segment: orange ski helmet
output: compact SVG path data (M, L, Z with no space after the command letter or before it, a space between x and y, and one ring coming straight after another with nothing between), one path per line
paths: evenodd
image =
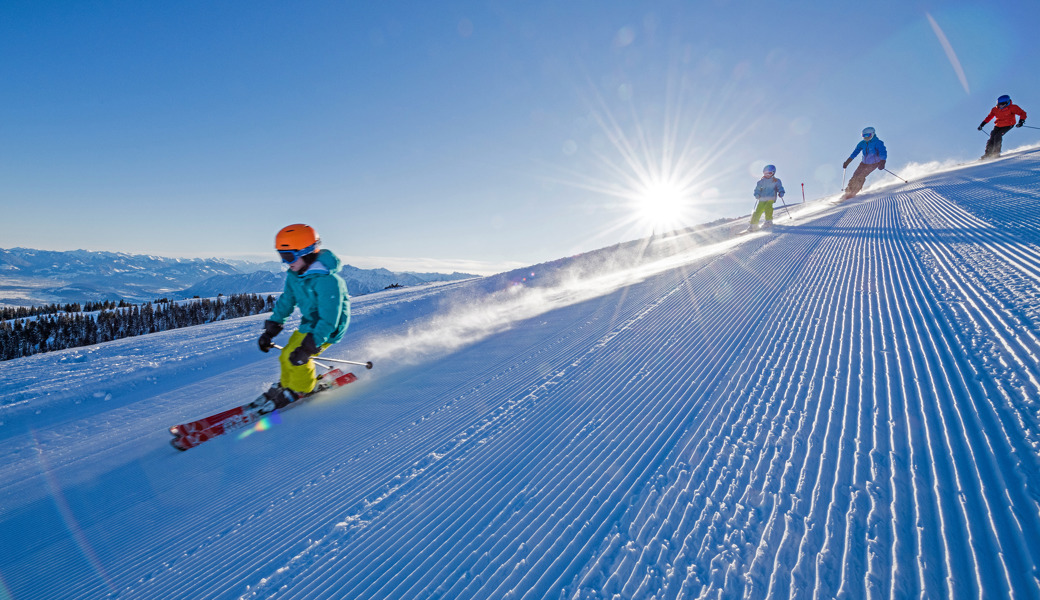
M293 224L283 228L276 234L275 247L285 262L291 263L300 257L314 252L321 246L320 238L313 228L304 224Z

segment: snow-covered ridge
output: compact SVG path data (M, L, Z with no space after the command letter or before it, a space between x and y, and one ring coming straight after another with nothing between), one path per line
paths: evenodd
M358 382L291 412L271 430L213 441L181 455L166 446L166 427L249 399L276 377L273 357L255 349L262 316L13 361L1 366L0 564L3 592L15 598L575 598L920 598L1037 597L1040 590L1040 151L926 175L835 205L817 201L797 208L772 231L731 238L744 223L639 242L494 277L374 293L357 299L350 332L327 356L377 362Z
M255 263L214 259L187 259L80 250L61 252L14 248L0 251L0 304L23 305L113 300L124 300L137 303L151 301L161 297L176 299L195 296L206 297L219 295L264 293L281 291L283 280L278 263ZM449 281L474 277L463 273L396 273L383 269L358 269L348 265L343 268L343 275L348 278L352 295L358 295L380 290L395 283L406 286L435 281Z
M462 273L423 273L395 272L385 269L362 269L345 264L338 273L345 279L351 296L358 296L383 290L391 286L412 286L441 281L456 281L475 277L474 275ZM257 271L249 274L221 275L211 276L189 288L178 291L177 295L187 297L197 296L204 297L219 294L281 292L285 280L283 272Z

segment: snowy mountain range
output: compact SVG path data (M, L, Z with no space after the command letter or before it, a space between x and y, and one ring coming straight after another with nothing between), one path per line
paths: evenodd
M278 262L255 263L214 259L182 259L81 250L61 252L14 248L0 251L0 304L23 305L112 300L142 302L164 297L175 299L247 293L264 293L281 291L284 280ZM358 269L347 265L342 271L352 295L371 293L396 283L405 286L436 281L451 281L475 277L468 274L396 273L383 269Z
M411 286L442 281L454 281L477 277L474 275L455 272L450 274L429 273L393 272L386 269L361 269L346 264L339 272L346 282L351 296L363 295L383 290L391 286ZM286 278L282 272L258 271L249 274L215 275L174 294L180 297L211 297L220 293L227 294L281 292Z
M361 379L257 425L178 454L166 428L250 401L277 378L277 358L256 349L264 314L6 361L0 382L0 598L28 599L406 599L955 598L1040 598L1040 149L986 163L917 170L908 184L872 187L846 202L810 201L777 218L774 229L738 236L743 221L645 239L501 275L377 292L356 299L347 337L322 354L327 359L372 360L375 368L354 371Z

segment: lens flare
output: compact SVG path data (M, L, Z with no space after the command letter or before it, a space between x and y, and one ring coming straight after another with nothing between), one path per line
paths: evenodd
M66 497L62 486L46 459L46 455L34 429L30 434L35 445L41 473L51 495L53 502L73 541L79 549L91 567L113 595L117 592L117 588L91 544L87 534L81 527ZM7 585L0 585L0 594L4 591Z
M261 418L250 426L238 433L236 439L241 440L257 432L268 431L274 426L281 423L281 419L278 411L275 411Z
M931 14L926 13L926 16L932 28L959 80L966 93L970 94L970 88L964 71L951 44L945 34Z

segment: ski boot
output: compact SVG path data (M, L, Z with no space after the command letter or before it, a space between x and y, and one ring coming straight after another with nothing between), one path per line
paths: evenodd
M773 225L773 221L769 220L767 220L762 224L762 229L764 229L771 228Z
M277 382L250 405L258 409L257 413L263 415L274 411L280 409L297 400L301 396L297 392L283 387Z

